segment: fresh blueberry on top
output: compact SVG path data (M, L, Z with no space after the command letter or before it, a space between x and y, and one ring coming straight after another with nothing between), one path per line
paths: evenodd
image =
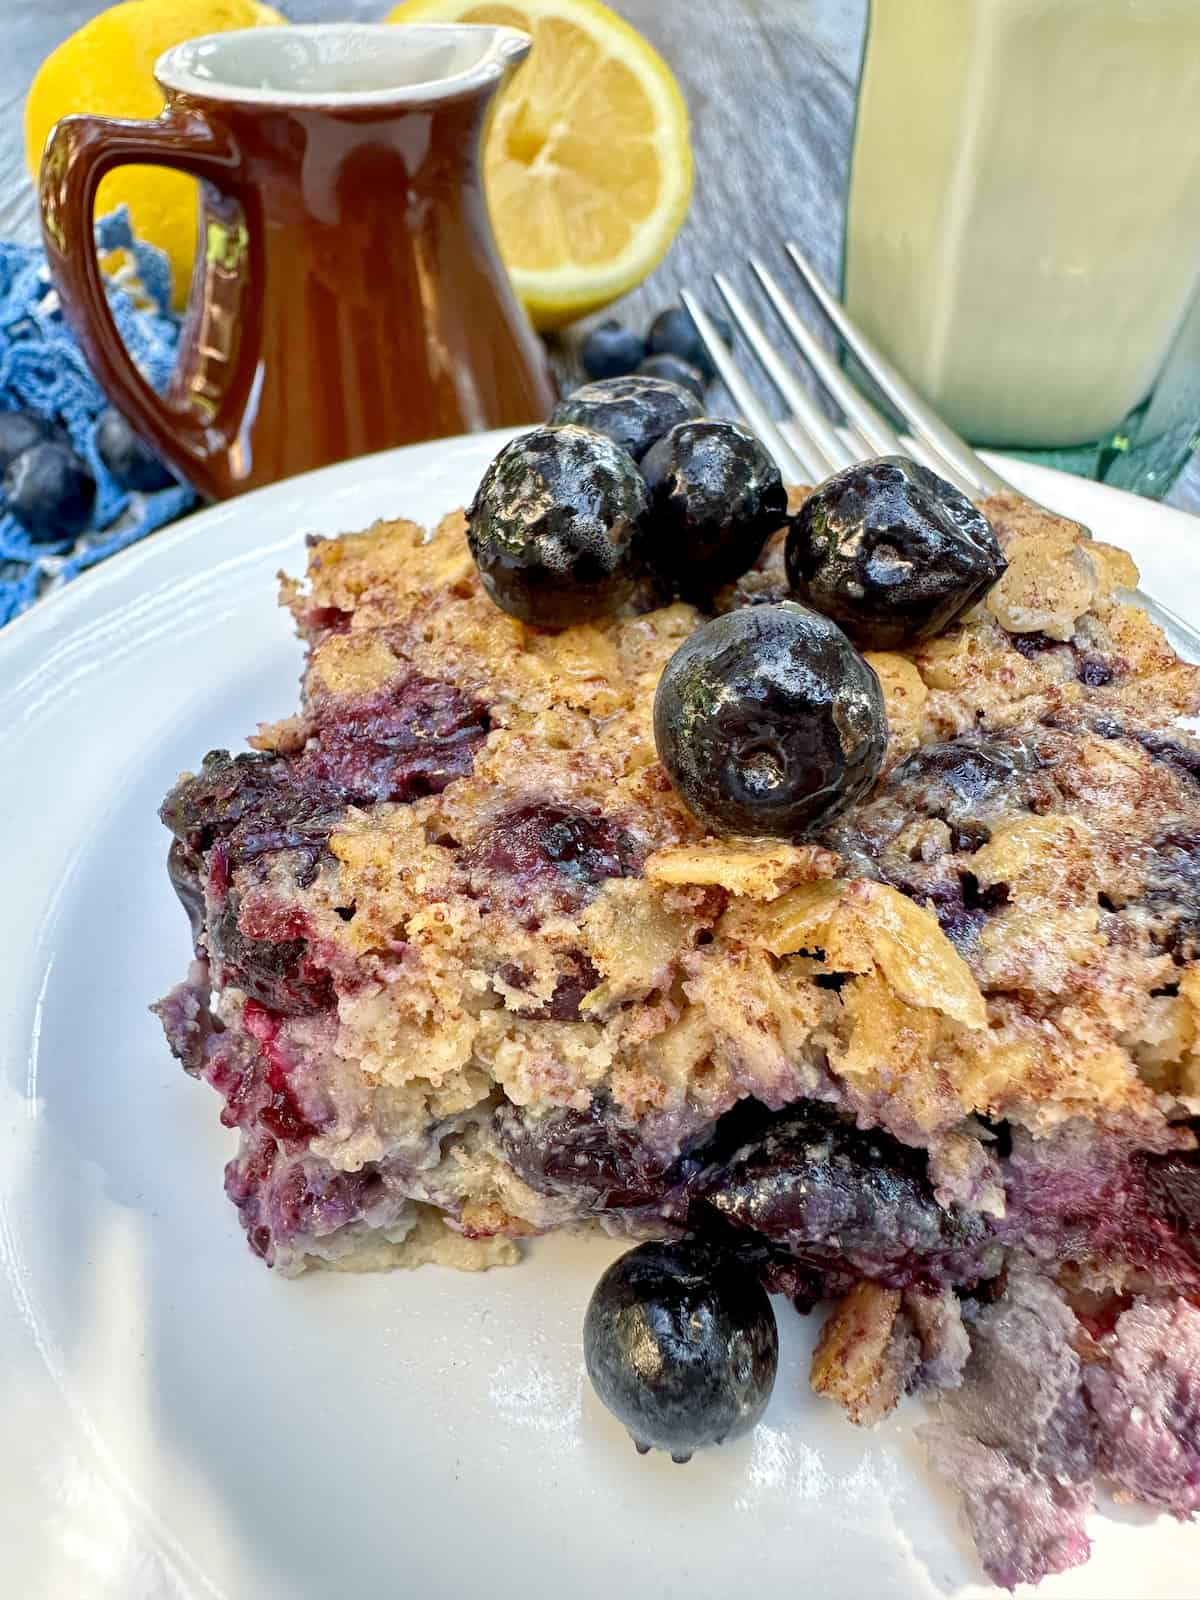
M126 489L149 493L171 486L176 480L154 453L137 435L121 413L110 407L102 413L97 423L96 448L101 460L120 486Z
M4 474L2 492L7 509L27 531L35 542L55 542L77 537L88 526L95 501L96 484L85 463L67 444L52 439L33 444L12 460Z
M642 337L615 319L609 319L590 330L580 345L580 360L584 371L590 380L599 380L626 375L635 372L646 355L646 343Z
M733 581L754 564L770 534L785 522L787 498L777 465L757 438L735 422L705 419L679 424L653 446L640 464L651 498L645 546L646 559L666 585L687 598L702 601L723 584Z
M651 324L648 337L649 350L653 354L668 353L681 358L699 369L710 382L715 375L715 368L690 312L682 306L673 306L660 313ZM732 328L724 318L717 316L711 318L723 343L728 346L732 344Z
M637 375L659 378L675 383L691 391L698 399L703 400L706 387L704 376L698 367L680 357L667 352L648 355L636 368Z
M887 722L878 678L834 622L802 606L787 602L738 610L702 625L680 646L663 671L654 703L654 730L659 757L679 795L698 820L714 833L797 837L836 816L871 787L879 773L887 744Z
M11 462L31 446L54 438L63 443L70 443L61 428L27 411L15 410L0 413L0 472L6 471Z
M748 1432L763 1414L774 1384L779 1354L775 1315L765 1291L732 1254L700 1240L644 1243L619 1258L603 1275L589 1302L584 1325L584 1355L588 1374L600 1399L629 1431L640 1453L654 1447L670 1452L675 1462L686 1462L695 1450Z
M509 442L488 467L467 515L468 540L484 586L498 607L528 623L556 628L611 615L628 599L640 574L639 539L648 501L644 483L632 458L606 435L573 425L544 425Z
M701 402L687 389L659 378L635 375L604 380L582 386L560 402L551 415L550 423L573 423L605 434L638 462L655 442L680 422L698 418L702 411Z
M825 480L805 501L789 533L785 555L789 581L798 596L840 623L861 646L883 650L916 642L940 633L980 599L1005 571L1006 562L988 520L957 488L919 463L894 455L850 466Z

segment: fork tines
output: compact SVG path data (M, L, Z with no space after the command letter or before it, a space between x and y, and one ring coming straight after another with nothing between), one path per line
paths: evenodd
M999 493L1020 491L996 472L933 410L854 322L795 243L786 244L787 256L844 345L906 424L902 436L858 388L801 315L773 275L759 259L751 257L748 263L775 315L810 370L840 412L840 421L831 421L724 273L714 273L714 282L733 319L790 414L782 425L773 420L773 406L763 401L693 293L681 293L715 367L744 419L774 454L786 479L815 485L831 473L873 455L902 454L925 464L975 500ZM1200 632L1139 588L1132 595L1165 630L1173 646L1191 660L1200 660Z
M781 430L692 293L682 295L721 378L746 420L776 455L785 474L813 484L841 467L873 455L899 454L920 460L976 499L1011 487L943 422L852 321L841 304L830 294L799 247L789 242L787 255L847 348L906 423L907 437L901 437L877 407L860 391L803 318L774 276L758 258L751 257L749 266L793 345L842 414L840 423L832 423L724 273L714 274L714 282L734 321L791 414Z

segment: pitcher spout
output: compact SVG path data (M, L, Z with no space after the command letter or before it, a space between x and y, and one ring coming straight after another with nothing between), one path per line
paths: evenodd
M533 41L530 35L520 30L506 26L494 26L493 32L495 36L486 58L491 68L498 77L516 67L526 59L532 47Z

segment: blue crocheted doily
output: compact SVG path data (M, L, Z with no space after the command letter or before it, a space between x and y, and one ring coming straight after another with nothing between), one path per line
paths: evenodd
M180 516L197 502L193 490L178 484L148 495L133 495L119 487L98 457L95 446L96 420L108 403L65 324L40 248L0 242L0 411L21 409L61 422L97 480L97 497L91 526L81 537L58 544L33 543L25 530L0 506L0 627L28 607L41 594ZM165 387L173 366L180 323L170 310L170 269L164 253L134 238L125 208L96 222L97 247L103 253L124 251L124 266L109 281L108 296L117 326L142 374L156 389Z

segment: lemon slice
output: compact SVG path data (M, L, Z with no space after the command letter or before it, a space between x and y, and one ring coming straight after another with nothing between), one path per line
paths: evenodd
M152 72L159 54L186 39L213 32L284 23L287 19L259 0L126 0L96 15L46 58L34 78L25 105L25 156L36 183L47 135L59 117L76 112L144 119L156 118L163 106L163 97ZM195 180L161 167L124 167L104 178L98 191L97 210L101 215L123 202L128 205L135 234L163 249L170 258L176 304L186 299L195 253L197 199Z
M515 286L537 327L553 328L607 304L640 282L665 254L687 211L693 172L686 105L668 66L640 34L598 0L518 0L513 5L479 0L407 0L387 20L400 23L446 21L510 25L533 35L534 50L499 96L485 142L485 175L490 208L499 245Z

